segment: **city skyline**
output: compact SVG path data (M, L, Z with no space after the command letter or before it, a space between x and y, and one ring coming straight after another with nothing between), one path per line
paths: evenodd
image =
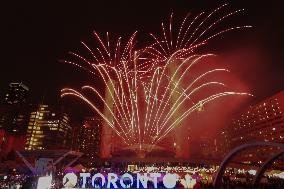
M84 83L90 77L80 72L81 79L74 81L78 74L70 67L58 62L58 60L66 57L66 53L70 50L77 50L81 39L92 43L93 39L90 35L95 28L100 33L113 30L114 35L129 34L137 29L147 32L159 30L159 23L167 20L172 12L177 20L181 20L189 12L194 13L211 10L222 3L217 1L208 3L207 1L197 2L193 1L174 3L169 1L149 4L147 1L139 3L137 6L129 2L121 3L116 10L116 4L109 1L96 3L84 2L78 9L75 3L66 3L62 2L58 4L50 2L43 7L37 4L29 3L17 4L7 3L7 8L2 12L9 17L4 23L4 28L2 36L6 36L3 42L3 60L4 64L0 84L1 88L5 88L8 83L21 81L33 89L30 94L33 101L40 102L44 96L46 103L60 103L59 91L62 87L69 86L77 87ZM212 44L213 48L225 61L229 61L237 77L246 77L245 84L255 96L255 101L271 95L281 90L284 82L280 75L284 68L281 62L281 53L283 37L281 33L283 27L279 25L280 18L276 3L270 5L260 4L256 7L254 2L239 1L238 3L228 1L231 7L245 8L245 14L233 20L237 22L242 19L248 24L253 25L253 30L242 33L230 34L225 37L225 44ZM109 12L103 12L99 8L109 8ZM154 11L159 7L165 7L159 12ZM236 51L240 57L231 56ZM12 25L19 22L19 29ZM133 14L132 18L127 17L128 12ZM33 13L40 13L34 18ZM207 4L206 9L201 5ZM144 10L148 10L146 15Z

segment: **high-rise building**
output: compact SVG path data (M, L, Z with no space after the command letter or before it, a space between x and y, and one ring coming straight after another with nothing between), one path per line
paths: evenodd
M25 150L30 150L53 149L69 149L71 142L71 132L70 119L66 113L60 108L60 109L53 108L47 105L39 105L35 111L31 112L28 126L26 144Z
M113 150L113 144L112 140L114 135L113 129L110 127L106 121L103 121L102 128L101 136L100 155L101 158L110 158ZM104 106L104 115L112 121L113 121L114 118L112 113L111 112L114 108L114 103L112 97L114 94L114 89L111 84L112 81L109 80L107 83L107 86L105 90L105 100L106 102Z
M71 139L71 143L70 147L71 147L70 149L74 151L80 151L81 140L82 132L82 124L80 123L72 123Z
M9 86L8 90L5 96L5 103L8 104L18 104L26 102L28 93L29 92L29 88L25 85L22 83L10 83Z
M257 104L248 108L237 118L232 120L232 126L229 130L231 145L233 147L237 146L244 143L256 141L264 141L279 142L284 143L284 113L283 115L284 107L284 91L281 92L273 96L268 98Z
M101 132L102 126L102 120L96 117L86 117L84 121L83 127L81 127L80 138L80 152L82 152L88 157L92 158L99 157L100 153Z
M71 146L72 150L83 152L87 157L92 158L99 157L101 148L100 146L101 140L102 124L102 120L97 117L86 117L83 122L82 124L78 124L73 127L72 128L72 144Z
M22 83L10 83L6 95L5 93L4 104L1 105L0 110L0 149L1 155L6 155L13 150L20 150L24 149L25 142L25 138L29 117L30 109L31 107L25 103L27 99L28 91L29 93L29 88Z

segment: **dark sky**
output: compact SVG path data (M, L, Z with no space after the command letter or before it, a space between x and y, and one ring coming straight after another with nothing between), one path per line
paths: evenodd
M160 23L168 19L170 13L174 12L177 20L181 20L188 12L197 13L201 11L209 11L225 2L224 1L202 0L172 0L130 1L131 0L115 1L96 0L90 1L51 0L47 1L10 1L1 4L1 44L1 63L0 86L0 95L3 96L9 82L16 81L21 81L31 88L31 102L38 102L45 96L45 102L55 104L60 101L58 94L60 89L65 86L79 87L85 83L96 84L96 80L91 80L87 74L67 65L58 62L58 60L66 57L68 51L79 49L80 41L93 41L92 33L93 29L101 33L108 31L117 35L127 36L137 29L141 33L156 32L160 31ZM227 35L223 42L211 45L222 55L234 57L235 63L231 66L236 75L242 78L256 96L256 99L261 99L283 89L284 85L284 65L282 60L284 36L283 13L280 1L236 0L230 2L230 10L245 8L245 13L232 20L232 24L237 23L250 24L255 27L249 31L237 32L237 34Z

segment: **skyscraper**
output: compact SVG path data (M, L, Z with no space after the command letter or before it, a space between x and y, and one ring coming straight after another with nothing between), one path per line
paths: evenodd
M80 152L82 152L87 156L91 158L99 157L100 153L101 132L102 126L102 120L96 117L86 117L84 121L83 127L82 127L80 139L81 139L80 146Z
M29 92L29 88L25 85L22 83L10 83L9 86L8 90L5 96L5 103L8 104L18 104L26 102L28 93Z
M69 149L71 142L71 132L70 119L66 113L60 108L60 109L53 108L47 105L39 105L35 111L31 112L30 117L27 133L26 147L24 148L27 150L32 150L53 149Z
M20 150L24 149L26 132L29 119L29 115L31 108L28 104L26 104L28 92L29 92L29 88L22 83L10 83L7 91L3 100L4 104L1 105L0 110L0 151L2 155L6 155L13 150Z

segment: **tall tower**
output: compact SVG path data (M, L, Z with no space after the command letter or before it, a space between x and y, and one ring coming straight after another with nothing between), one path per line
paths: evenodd
M189 154L189 147L188 143L184 142L186 141L187 129L186 131L182 122L175 125L173 137L174 137L174 142L173 146L174 146L176 152L175 157L180 158L186 158ZM175 91L179 90L178 89L175 85L177 83L181 76L179 71L175 72L178 68L178 62L171 62L173 63L169 64L169 73L171 76L173 81L172 82L170 87ZM185 108L182 104L173 116L171 123L173 123L182 113L184 108ZM170 103L173 104L177 101L180 95L179 93L173 92L173 95L171 96Z
M103 158L109 158L111 157L112 145L112 141L113 131L106 121L103 121L101 136L101 144L100 157ZM108 118L112 123L113 121L113 115L112 115L110 110L107 108L106 103L110 109L112 110L114 107L113 97L114 95L114 90L113 84L115 83L113 80L109 80L107 83L105 94L105 98L106 104L105 103L104 110L104 116Z

